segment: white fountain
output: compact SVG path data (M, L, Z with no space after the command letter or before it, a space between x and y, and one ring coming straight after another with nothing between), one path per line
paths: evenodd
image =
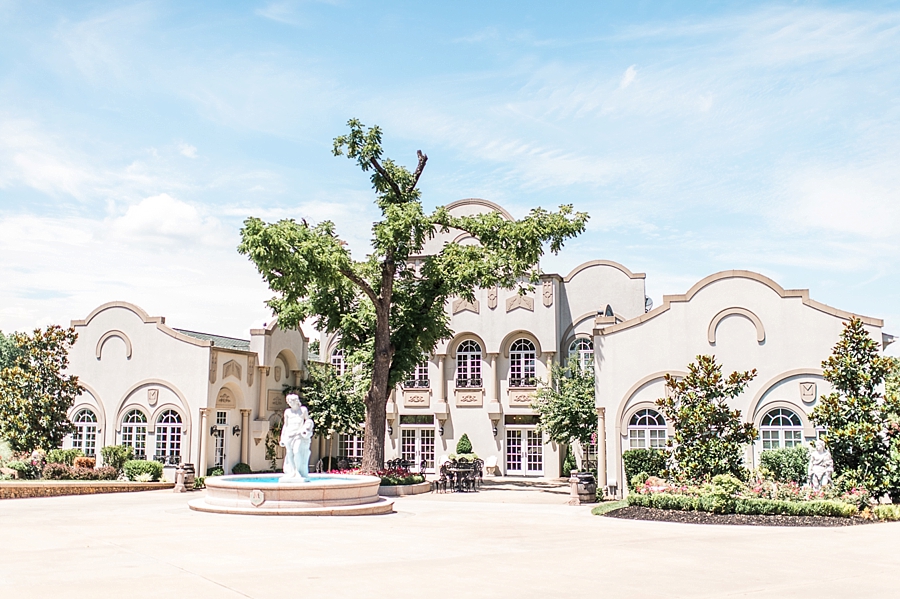
M314 429L313 421L295 393L286 397L289 407L285 410L280 445L285 448L283 475L257 474L214 477L206 479L206 496L188 503L191 509L199 511L234 514L275 515L368 515L392 513L394 501L378 496L380 478L376 476L309 474L310 445Z

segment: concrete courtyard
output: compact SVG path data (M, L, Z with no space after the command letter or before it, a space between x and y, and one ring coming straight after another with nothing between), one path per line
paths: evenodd
M256 597L511 597L900 597L900 523L830 528L786 528L706 526L629 521L592 516L588 507L566 506L566 489L553 482L526 484L506 480L492 483L478 494L422 495L397 499L395 514L385 516L332 518L230 516L193 512L186 505L196 494L175 494L169 491L0 501L0 598L63 597Z

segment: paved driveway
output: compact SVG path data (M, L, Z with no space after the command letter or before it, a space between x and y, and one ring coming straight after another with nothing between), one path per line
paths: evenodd
M542 482L538 488L507 480L477 494L400 497L393 515L372 517L318 518L231 516L191 512L185 504L196 495L178 495L169 491L0 501L0 598L47 597L73 599L81 597L501 597L513 599L545 597L900 597L900 524L815 529L707 526L627 521L590 516L589 508L566 506L565 488Z

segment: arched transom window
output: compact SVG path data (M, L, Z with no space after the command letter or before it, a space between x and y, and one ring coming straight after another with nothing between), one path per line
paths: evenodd
M98 430L96 414L87 407L78 411L72 420L75 427L73 435L73 448L81 450L85 456L96 456L96 450L97 430Z
M180 415L174 410L165 410L158 418L155 429L156 433L156 459L168 463L177 464L180 460L180 453L182 434L182 420Z
M509 383L509 387L532 387L536 385L536 373L535 369L536 353L534 344L529 339L518 339L512 345L510 351L510 360Z
M581 369L591 368L593 365L593 346L590 340L583 338L578 338L573 341L569 348L569 360L576 359Z
M146 459L146 451L147 419L142 411L136 409L128 412L123 419L121 430L121 445L129 446L134 449L134 459Z
M637 411L631 418L628 427L629 448L634 449L643 449L652 448L663 449L666 445L666 424L662 415L654 409L644 409Z
M803 426L800 417L793 411L783 408L776 408L766 413L763 417L760 428L763 450L795 447L801 445Z
M456 387L482 387L482 349L479 343L472 340L466 340L461 343L457 349L456 356Z
M339 375L343 375L346 371L346 365L344 353L343 349L338 348L333 351L331 355L330 362L335 368Z

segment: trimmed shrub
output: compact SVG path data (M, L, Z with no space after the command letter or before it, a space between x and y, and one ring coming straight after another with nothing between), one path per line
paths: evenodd
M381 476L381 486L387 486L410 485L425 482L425 476L418 474L409 474L404 476L388 475Z
M125 463L133 458L134 452L133 448L129 446L119 445L112 445L101 448L101 454L104 464L115 468L119 471L123 470Z
M93 469L94 473L96 474L97 480L117 480L119 472L116 468L109 466L101 466Z
M830 517L852 517L858 514L858 509L854 506L840 501L824 500L804 501L800 502L762 499L732 498L725 501L715 495L699 496L678 495L667 493L651 493L649 494L630 494L627 499L629 505L652 508L686 511L702 511L716 513L733 513L747 515L825 516Z
M244 463L236 463L232 470L232 474L248 474L252 473L252 469L248 464Z
M886 505L878 505L874 507L872 511L877 518L884 521L896 521L900 520L900 505L896 504L890 504Z
M42 478L49 480L67 480L71 478L70 467L64 463L48 463L44 468L42 472Z
M74 466L74 460L85 455L84 454L81 449L74 448L76 449L56 449L50 450L47 454L47 460L48 464L63 464L69 466Z
M162 464L158 462L145 460L129 460L124 463L123 468L125 474L128 479L135 482L141 474L150 474L150 481L157 481L162 475Z
M194 480L194 484L193 489L196 490L200 490L205 488L205 479L206 477L201 476L197 476Z
M642 487L649 478L649 474L645 472L640 472L642 473L637 474L630 479L629 483L630 489L636 489Z
M216 476L223 476L225 473L223 468L214 466L215 467L208 468L206 475L207 477Z
M762 451L760 459L760 468L764 474L779 482L795 482L802 485L807 482L807 476L809 456L809 449L803 446L794 446L796 447Z
M77 468L86 468L93 469L96 465L96 458L92 457L79 456L75 458L72 465Z
M665 450L657 449L629 449L622 454L626 476L626 480L630 482L633 477L641 473L645 473L649 476L663 477L666 472L666 462L668 454Z
M473 452L473 448L471 442L466 434L464 433L457 443L456 450L456 454L469 454Z

